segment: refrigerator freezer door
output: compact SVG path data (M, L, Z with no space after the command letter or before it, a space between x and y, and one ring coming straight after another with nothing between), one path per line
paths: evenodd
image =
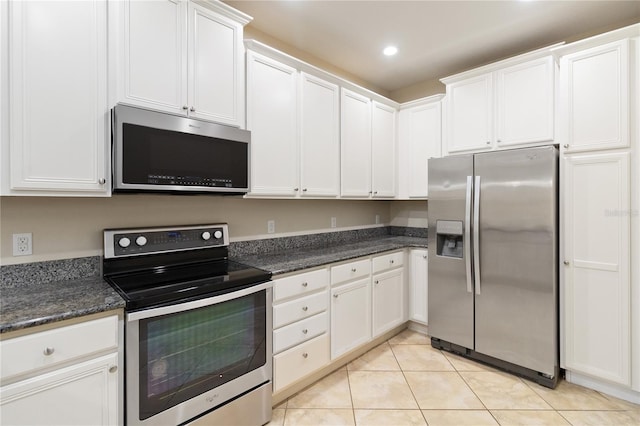
M449 250L443 250L443 255L434 254L429 256L428 272L429 278L428 316L429 334L434 337L472 349L474 342L473 317L473 290L467 287L473 283L467 279L467 264L470 270L470 246L469 218L471 197L467 196L471 190L472 180L467 178L473 176L473 155L466 155L429 160L428 244L432 248L438 248L438 232L440 232L440 245L447 244L452 245L456 240L456 248L449 246ZM460 250L460 237L458 233L462 233L462 249ZM438 220L442 224L438 228Z
M475 348L477 352L553 376L557 362L557 153L553 146L479 154L475 155L475 175L480 178L479 216L479 241L475 241L480 251L480 275L481 290L475 300Z

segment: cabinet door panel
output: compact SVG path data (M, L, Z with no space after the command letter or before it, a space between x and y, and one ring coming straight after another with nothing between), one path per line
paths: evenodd
M564 113L566 138L569 146L566 152L616 148L629 146L629 115L628 111L629 99L628 40L621 41L563 57L560 67L562 71L561 83L562 91L562 103L566 109Z
M478 77L447 85L447 149L448 153L491 149L493 137L492 130L493 117L492 74L486 74Z
M292 196L296 194L297 182L296 104L296 70L285 65L253 52L247 52L248 68L248 83L247 128L252 132L251 151L251 194L268 195Z
M369 197L371 192L371 100L343 88L341 96L341 195L348 197Z
M373 192L373 197L394 197L396 192L395 187L395 156L396 112L394 108L378 103L374 101L372 111L372 133L371 137L372 175L372 183L371 188Z
M404 319L404 276L403 269L397 269L388 272L373 276L373 285L372 289L373 299L373 337L376 337L386 331L402 323Z
M187 67L186 2L171 0L159 1L125 1L124 6L124 58L123 77L124 83L122 101L174 113L187 114L182 108L187 103Z
M0 389L0 423L7 425L75 425L79 426L94 425L112 425L119 424L118 403L118 374L109 370L118 366L117 354L112 354L5 386Z
M108 190L105 184L107 160L106 154L109 113L107 102L107 2L46 2L24 1L9 4L9 77L10 97L9 128L11 172L11 189L32 190L91 191L106 194Z
M335 85L301 72L300 132L300 176L301 196L339 196L340 161L339 114L339 88Z
M333 359L371 340L371 312L370 277L344 286L331 290L331 351Z
M241 70L243 66L241 42L241 25L211 12L207 9L194 3L189 3L189 92L189 105L196 111L190 112L192 116L237 126L242 126L241 101L243 93L240 89L244 82L242 77L244 73Z
M565 283L565 342L566 368L626 385L630 384L630 284L629 280L630 234L629 153L616 153L609 154L572 156L565 158L565 261L569 263L564 265Z
M554 117L554 63L552 57L546 57L541 59L524 63L501 70L496 73L497 83L497 144L501 147L520 144L553 141Z
M410 304L410 308L409 319L427 324L428 320L428 254L427 250L411 250L409 286L410 292L409 296Z

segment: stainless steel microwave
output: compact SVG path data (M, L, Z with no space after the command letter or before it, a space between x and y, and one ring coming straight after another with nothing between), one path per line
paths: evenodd
M113 192L138 192L154 191L200 193L243 194L247 192L249 187L249 166L250 132L245 130L186 117L118 104L112 109L113 161Z

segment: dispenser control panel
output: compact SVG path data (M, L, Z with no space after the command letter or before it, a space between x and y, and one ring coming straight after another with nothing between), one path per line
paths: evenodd
M464 240L463 235L463 221L454 221L438 220L436 223L436 238L437 242L436 251L436 255L445 257L458 258L462 259L463 255Z

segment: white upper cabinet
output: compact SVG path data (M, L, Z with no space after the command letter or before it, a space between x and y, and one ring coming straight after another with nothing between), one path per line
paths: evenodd
M127 0L122 5L122 51L120 93L119 98L121 102L241 127L244 125L244 72L243 27L251 18L219 2L197 3L178 0L147 1Z
M367 97L343 88L341 92L341 195L348 197L368 197L372 194L371 183L371 100Z
M247 129L252 131L251 150L251 195L260 195L294 197L297 193L297 126L297 71L293 68L253 51L247 51Z
M456 75L440 80L446 84L445 141L443 148L446 154L450 154L554 143L555 63L547 48Z
M2 91L8 90L8 108L3 114L3 127L8 128L8 138L3 137L2 195L35 195L106 196L110 194L108 149L110 132L107 78L108 33L107 24L107 1L57 2L16 1L2 3L3 22L2 36L7 42L2 45L8 50L3 52L2 74L9 77L3 81Z
M393 198L396 193L395 160L396 150L396 108L376 101L365 95L343 88L341 94L341 196L346 197L371 198Z
M380 197L389 198L394 198L396 191L395 154L396 117L397 113L395 108L373 101L372 106L372 129L371 152L372 162L371 166L372 180L371 185L372 193L372 197L376 198Z
M444 95L438 95L402 105L399 115L398 148L398 162L397 166L398 184L398 197L402 199L424 198L428 197L428 158L441 158L441 100Z
M300 150L300 179L299 192L300 196L335 197L339 196L340 174L339 86L333 84L309 74L300 72L300 97L299 110L300 136L299 140Z
M568 54L562 56L560 62L561 76L560 84L561 90L561 121L563 152L574 152L629 147L629 40L625 39ZM557 52L562 55L562 48Z

